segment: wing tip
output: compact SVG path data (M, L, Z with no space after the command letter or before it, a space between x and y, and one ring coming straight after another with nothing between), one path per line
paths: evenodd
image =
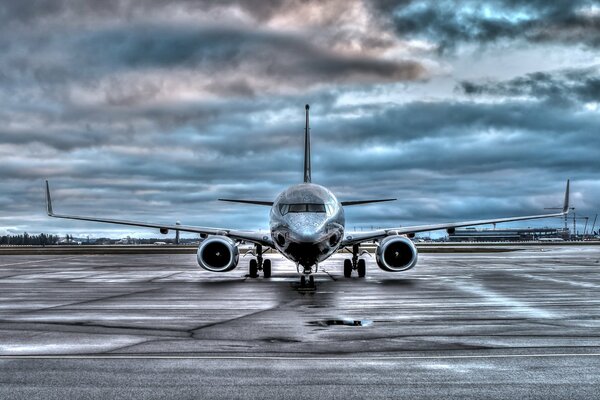
M53 216L52 200L51 199L49 184L48 180L45 180L46 198L46 209L48 216Z
M569 212L569 208L570 186L570 179L567 179L565 194L565 196L563 206L563 213L566 214Z

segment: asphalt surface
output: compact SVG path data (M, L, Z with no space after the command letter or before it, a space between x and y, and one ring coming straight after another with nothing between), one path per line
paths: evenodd
M178 254L128 255L0 256L0 399L125 398L314 398L318 396L347 399L360 398L597 398L600 385L600 247L539 247L507 253L422 254L415 270L394 274L380 271L369 256L367 278L342 278L342 254L325 263L317 276L317 291L298 290L294 265L273 255L273 279L246 278L246 258L235 271L219 275L198 269L194 255Z

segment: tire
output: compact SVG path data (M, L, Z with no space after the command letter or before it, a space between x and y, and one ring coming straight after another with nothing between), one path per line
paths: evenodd
M359 259L358 262L357 268L358 276L361 278L365 277L366 273L366 261L363 259Z
M350 259L345 259L344 262L344 275L346 278L350 278L352 274L352 263Z
M272 269L271 266L271 260L269 259L267 259L263 261L263 272L264 278L270 278L271 276Z
M249 276L252 278L257 278L258 276L258 264L256 259L251 259L249 263Z
M300 285L301 287L305 287L306 285L306 277L303 275L302 274L300 281Z
M314 276L312 275L309 276L309 281L308 285L311 287L314 287L315 285Z

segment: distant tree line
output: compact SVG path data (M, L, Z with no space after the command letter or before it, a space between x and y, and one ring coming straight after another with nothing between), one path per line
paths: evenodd
M22 234L16 235L6 235L0 236L0 245L35 245L39 246L65 244L87 244L91 245L114 244L119 242L123 239L114 239L105 237L90 239L89 237L85 238L78 238L68 234L62 238L58 235L46 234L42 233L38 235L31 235L26 232ZM133 238L127 237L127 244L152 244L157 241L173 244L176 240L169 238ZM182 238L180 241L181 244L186 244L198 242L198 239Z
M58 244L60 239L58 235L49 235L42 233L38 235L30 235L25 232L23 234L17 235L8 235L0 236L0 245L51 245Z

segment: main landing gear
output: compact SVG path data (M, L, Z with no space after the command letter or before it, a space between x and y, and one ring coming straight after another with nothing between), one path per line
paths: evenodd
M356 270L359 278L365 277L366 273L366 261L363 259L359 259L359 245L353 245L352 250L352 259L344 259L344 276L349 279L352 275L352 271Z
M256 258L251 259L249 263L249 278L257 278L260 270L261 272L262 270L264 278L270 278L272 270L271 267L271 259L263 259L264 252L261 245L256 245L255 249L254 254Z

